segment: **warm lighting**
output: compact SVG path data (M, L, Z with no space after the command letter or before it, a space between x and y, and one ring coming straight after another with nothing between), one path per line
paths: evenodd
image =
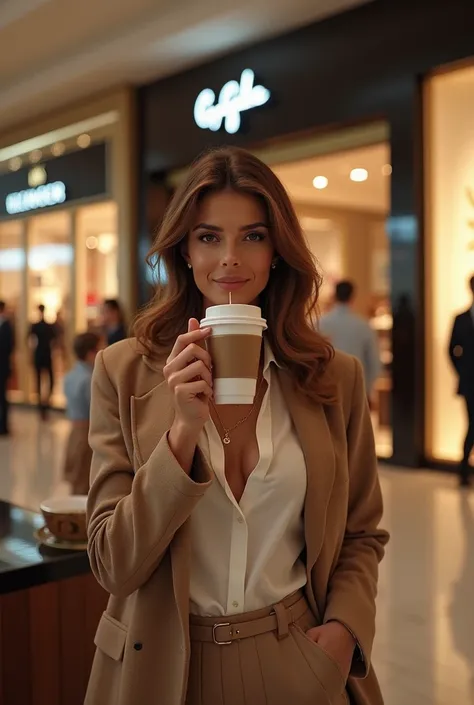
M22 164L22 161L20 157L14 157L16 158L12 158L9 162L9 169L12 171L17 171L21 168Z
M37 187L46 183L47 179L47 174L45 168L41 166L35 166L29 171L28 176L28 185L32 188Z
M391 175L393 170L391 165L389 164L385 164L382 168L382 172L383 176L389 176Z
M30 153L29 158L31 164L35 164L37 163L41 160L42 156L42 151L39 149L35 149Z
M58 142L52 145L51 151L54 156L57 157L61 156L65 151L65 146L63 142Z
M87 249L92 250L97 249L98 247L98 238L94 236L88 236L86 240L86 245Z
M350 179L355 182L363 182L367 180L368 178L368 172L366 169L362 168L354 168L350 173Z
M320 190L327 188L328 184L328 178L324 176L316 176L313 180L313 185L315 189Z
M98 249L100 253L106 255L111 253L116 248L117 244L117 235L110 233L103 233L98 236Z
M77 145L81 148L85 148L89 147L91 143L91 139L90 135L86 134L81 134L77 139Z

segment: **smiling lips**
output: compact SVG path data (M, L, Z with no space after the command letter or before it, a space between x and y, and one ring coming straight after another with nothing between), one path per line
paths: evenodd
M232 291L237 290L243 287L248 281L248 279L244 279L239 277L225 277L214 280L220 287L226 291Z

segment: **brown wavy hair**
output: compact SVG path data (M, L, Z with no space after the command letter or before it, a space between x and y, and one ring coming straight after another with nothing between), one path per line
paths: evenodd
M298 389L312 400L328 404L335 402L335 388L325 371L334 354L332 346L312 326L316 318L319 292L322 279L315 261L307 245L294 209L284 187L270 168L251 153L241 149L226 147L207 152L196 160L170 202L147 259L148 264L156 274L157 285L154 297L139 314L134 325L134 334L151 356L170 351L178 335L186 332L189 318L193 317L199 320L202 316L202 296L182 255L182 243L194 223L196 211L202 198L209 193L229 189L254 196L264 204L268 215L271 239L279 259L259 302L268 324L266 335L278 363L290 372ZM160 284L160 275L164 270L168 276Z

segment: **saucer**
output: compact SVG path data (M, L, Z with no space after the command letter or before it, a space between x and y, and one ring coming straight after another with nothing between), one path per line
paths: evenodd
M87 542L74 542L57 539L48 529L46 526L34 531L34 536L37 541L43 545L57 549L73 551L87 551Z

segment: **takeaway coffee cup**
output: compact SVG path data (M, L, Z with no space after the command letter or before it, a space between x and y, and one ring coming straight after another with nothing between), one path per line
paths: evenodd
M263 331L267 328L266 321L261 316L261 309L257 306L238 304L210 306L206 311L206 316L201 322L201 327L212 327L212 334L206 341L207 348L211 356L213 367L214 393L214 401L216 405L231 404L252 404L255 398Z

